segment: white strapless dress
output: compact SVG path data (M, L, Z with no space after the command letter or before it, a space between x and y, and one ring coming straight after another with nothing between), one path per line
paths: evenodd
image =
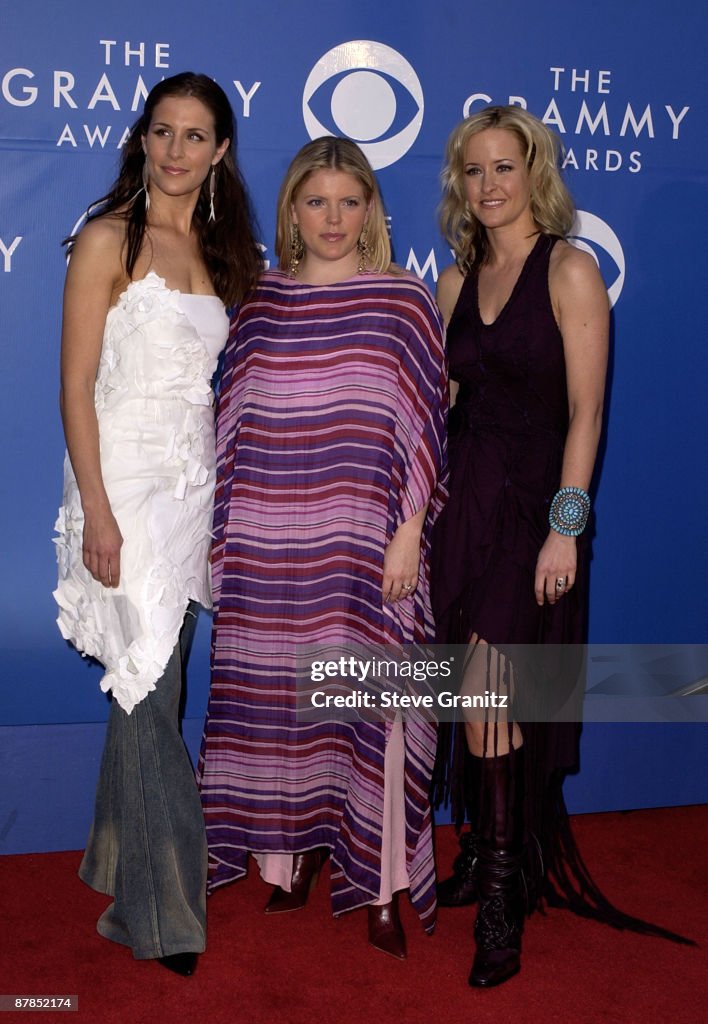
M215 453L212 378L228 333L228 320L222 302L214 296L191 295L168 289L163 279L150 271L145 278L131 283L108 313L95 389L103 480L122 537L120 587L105 588L82 565L83 514L77 485L68 455L64 467L64 498L56 524L59 583L54 595L59 607L58 625L63 636L85 655L96 658L107 668L100 685L129 713L156 685L176 644L189 600L211 608L209 560L215 478Z

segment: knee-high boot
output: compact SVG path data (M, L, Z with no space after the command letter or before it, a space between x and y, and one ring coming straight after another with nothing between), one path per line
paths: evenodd
M491 987L506 981L520 970L521 939L524 916L523 881L522 875L523 849L524 748L522 746L503 755L472 759L479 781L477 789L480 801L477 876L479 907L474 929L476 951L468 984L477 987Z
M475 826L478 803L479 775L475 763L479 759L475 758L467 751L465 755L464 768L464 801L471 830L460 836L460 852L454 860L452 875L437 885L437 900L440 907L459 907L473 904L477 899L477 882L478 836L475 830Z

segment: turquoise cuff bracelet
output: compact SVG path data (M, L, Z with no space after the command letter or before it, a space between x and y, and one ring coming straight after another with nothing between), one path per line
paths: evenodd
M590 498L586 491L576 487L568 486L560 489L553 498L549 512L549 522L552 529L565 536L576 537L582 533L587 523L591 506Z

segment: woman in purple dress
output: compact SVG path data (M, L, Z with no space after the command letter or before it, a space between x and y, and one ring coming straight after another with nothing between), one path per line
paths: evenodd
M279 198L276 248L281 268L264 274L254 295L240 308L227 349L217 427L217 487L214 556L215 612L212 686L199 769L210 854L209 883L211 890L243 876L252 853L264 879L275 887L265 910L270 913L302 908L324 858L330 856L333 913L367 905L370 943L398 957L405 957L405 941L396 909L396 893L406 888L426 930L434 924L435 886L428 789L435 753L435 724L414 713L404 720L307 720L298 716L298 657L316 645L402 644L432 639L434 629L429 597L428 560L430 528L442 505L446 392L441 320L432 298L417 279L393 267L383 207L374 174L360 149L348 140L326 137L305 145L288 169Z
M608 345L608 296L593 258L564 241L574 219L574 206L558 172L558 140L540 121L518 107L491 107L461 122L448 142L442 211L443 229L457 260L439 276L438 301L448 326L449 369L457 394L450 425L451 496L434 532L433 599L440 640L471 645L463 688L472 693L501 686L517 697L528 683L528 665L516 661L517 645L581 643L585 638L588 496L601 429ZM476 953L469 981L474 986L498 985L519 971L523 909L521 872L524 847L532 835L539 841L545 866L573 902L570 877L582 869L575 860L570 869L559 854L561 831L572 849L560 788L562 776L577 761L577 725L523 725L498 710L493 721L465 721L463 769L453 773L464 785L464 799L472 824L451 877L438 888L442 906L480 901L475 928Z

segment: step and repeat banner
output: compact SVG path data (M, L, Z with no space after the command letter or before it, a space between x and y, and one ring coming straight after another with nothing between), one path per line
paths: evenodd
M0 727L98 722L106 716L106 700L98 690L99 669L81 660L61 639L55 626L52 527L60 498L63 443L57 405L61 301L65 263L60 241L78 225L88 204L105 192L115 175L121 147L150 87L163 77L185 70L204 71L224 86L237 116L239 157L256 206L265 256L272 259L275 197L289 159L305 141L323 134L344 134L361 143L378 174L387 208L396 259L434 288L439 272L452 260L435 222L445 138L458 120L490 103L516 103L542 118L563 139L565 176L579 208L574 241L597 258L613 306L611 374L598 478L590 618L591 640L604 643L688 643L706 640L706 403L705 253L708 150L703 50L708 14L698 1L561 3L554 0L473 6L442 0L251 2L208 0L201 4L125 1L113 8L83 0L27 0L20 4L3 3L0 15L0 300L3 575ZM191 667L187 718L199 719L206 702L208 619L204 615ZM697 731L680 731L666 758L689 755Z

